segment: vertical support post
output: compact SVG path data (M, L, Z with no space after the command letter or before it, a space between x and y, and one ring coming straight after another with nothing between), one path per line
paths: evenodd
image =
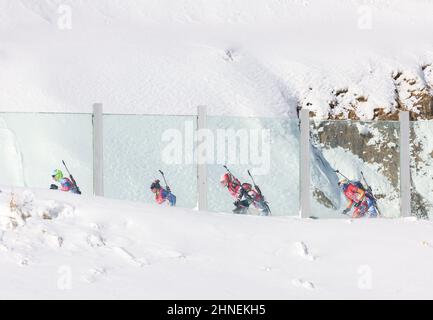
M207 196L207 166L204 159L200 159L197 155L197 168L198 172L197 173L198 195L198 209L201 211L205 211L208 209ZM197 130L205 130L207 127L207 106L198 106L198 115ZM197 153L197 147L196 150Z
M401 207L401 217L407 217L411 216L411 183L410 160L410 121L409 112L405 111L400 113L400 185Z
M309 218L311 214L310 201L310 182L311 178L310 159L310 117L308 109L302 109L300 113L300 119L301 123L300 127L301 131L300 146L300 218Z
M93 179L94 195L99 196L104 196L104 190L103 167L103 105L99 103L93 105Z

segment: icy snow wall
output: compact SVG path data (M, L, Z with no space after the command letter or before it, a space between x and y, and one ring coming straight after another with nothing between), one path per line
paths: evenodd
M93 194L92 126L91 115L75 114L36 114L0 113L0 184L21 187L27 187L48 189L52 182L51 175L54 169L59 168L67 175L61 160L65 160L85 196Z

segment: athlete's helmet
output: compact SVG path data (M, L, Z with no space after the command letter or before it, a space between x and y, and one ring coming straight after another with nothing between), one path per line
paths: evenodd
M232 177L231 174L227 173L223 175L220 180L221 186L226 187L227 187L228 184L232 181Z
M157 189L161 189L160 180L155 180L151 185L150 189L152 190Z
M64 176L62 171L58 169L55 169L52 174L52 178L57 182L58 182L62 179L63 179Z
M345 190L349 184L349 181L348 180L344 178L345 179L341 179L338 183L338 187L339 186L341 190L345 191Z

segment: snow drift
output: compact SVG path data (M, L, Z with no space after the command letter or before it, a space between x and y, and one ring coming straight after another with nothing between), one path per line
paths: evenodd
M333 220L300 220L296 218L271 218L228 215L167 208L96 198L88 198L48 191L2 188L0 195L0 277L1 285L0 298L79 299L267 299L371 299L432 299L432 279L429 275L433 265L432 253L433 248L432 223L415 219L397 220L363 220L355 221Z

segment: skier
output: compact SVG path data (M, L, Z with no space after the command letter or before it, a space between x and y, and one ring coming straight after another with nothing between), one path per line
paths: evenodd
M160 180L155 180L152 184L150 188L153 194L154 192L155 196L155 200L158 204L162 205L163 204L168 204L173 207L176 206L176 197L175 195L171 193L171 189L167 185L166 189L162 188L160 184Z
M75 194L81 194L78 188L69 178L65 177L64 176L62 171L58 169L57 169L53 171L52 177L54 181L60 185L60 191L67 192L71 192ZM59 186L56 184L52 184L50 188L52 190L59 190Z
M348 214L351 210L353 205L355 208L352 217L356 219L364 217L368 213L370 218L377 218L377 211L375 205L376 204L374 198L371 193L366 191L361 182L350 181L346 179L341 179L338 184L343 193L349 202L346 208L343 212L343 214Z
M247 214L247 213L252 203L262 216L269 216L270 214L267 204L257 191L253 189L252 185L248 183L241 184L240 180L228 172L222 176L220 180L221 186L228 189L229 193L235 198L234 206L236 207L233 211L233 213L238 214Z

